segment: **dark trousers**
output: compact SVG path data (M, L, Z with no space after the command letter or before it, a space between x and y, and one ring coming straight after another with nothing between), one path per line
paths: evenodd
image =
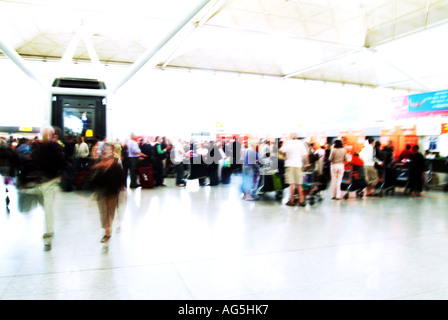
M184 166L182 162L180 162L180 163L176 165L176 185L178 185L183 184L184 172Z
M156 159L154 163L154 170L155 182L155 186L158 186L163 185L164 181L164 170L163 161L160 159Z
M130 187L134 187L138 186L137 177L137 170L139 158L137 157L129 157L128 160L129 161L130 177L131 178Z
M219 184L218 167L213 165L209 167L209 174L210 186L216 186Z

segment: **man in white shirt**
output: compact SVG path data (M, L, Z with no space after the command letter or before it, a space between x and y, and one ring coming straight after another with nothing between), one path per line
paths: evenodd
M176 168L176 186L180 187L184 187L185 185L183 180L184 176L184 164L183 162L185 158L185 153L183 145L181 139L175 139L174 142L173 147L171 151L171 157L172 161Z
M363 149L360 153L360 158L364 161L365 173L366 173L367 191L366 196L374 196L374 189L378 182L378 173L375 167L376 157L375 158L374 142L374 138L369 138L368 143Z
M85 141L84 137L79 137L76 145L75 146L75 157L77 160L79 168L83 168L87 166L88 165L89 147Z
M285 156L286 177L286 183L290 185L290 199L287 205L289 206L293 206L296 204L295 199L295 193L296 189L298 190L299 200L299 206L305 206L306 204L304 200L303 190L302 186L303 182L303 175L302 170L304 163L309 166L308 152L306 147L304 143L300 140L296 134L291 134L291 140L286 141L282 147L279 151Z

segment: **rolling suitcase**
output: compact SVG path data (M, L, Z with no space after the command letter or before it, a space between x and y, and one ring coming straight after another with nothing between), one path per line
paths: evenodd
M224 167L222 168L221 177L221 182L224 184L230 184L231 180L232 169L229 167Z
M89 184L90 172L87 170L80 170L76 175L74 179L74 185L77 190L85 190L89 189Z
M138 173L140 186L144 189L153 188L154 186L154 174L152 166L147 166L143 167L139 167L138 169Z

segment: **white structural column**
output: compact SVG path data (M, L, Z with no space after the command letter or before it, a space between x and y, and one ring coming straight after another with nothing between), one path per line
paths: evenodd
M187 15L185 19L180 22L170 33L168 33L167 37L161 41L153 48L149 49L131 66L129 71L122 80L118 82L116 86L112 88L111 92L115 93L128 81L144 66L165 46L183 29L198 15L204 10L207 10L208 4L213 6L216 0L206 0L200 2L200 4L196 7Z

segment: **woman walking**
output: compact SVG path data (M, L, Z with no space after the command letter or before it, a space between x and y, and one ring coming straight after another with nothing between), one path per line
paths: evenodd
M101 225L105 230L105 234L101 241L103 243L108 241L111 237L112 226L119 201L120 192L125 188L124 179L124 172L121 166L118 162L118 159L114 157L114 145L107 143L104 144L101 161L92 167L93 173L92 182L96 192L96 197L100 215Z

